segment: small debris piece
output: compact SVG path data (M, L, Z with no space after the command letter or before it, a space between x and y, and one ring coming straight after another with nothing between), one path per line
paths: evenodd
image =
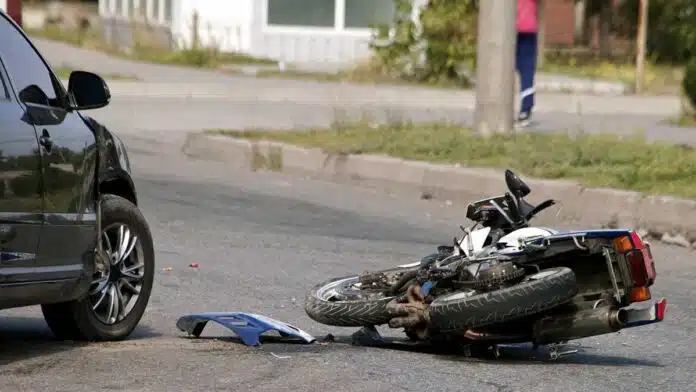
M387 343L379 333L375 327L364 327L352 334L352 345L359 346L379 346L387 344Z
M324 342L335 342L335 336L329 333L321 340Z
M167 267L163 268L164 273L165 272L169 272L172 271L172 267Z
M193 264L192 262L189 266L189 267L194 268L199 268L199 263L195 262Z
M292 357L288 356L281 356L276 354L272 352L271 351L271 355L276 358L281 359L289 359Z

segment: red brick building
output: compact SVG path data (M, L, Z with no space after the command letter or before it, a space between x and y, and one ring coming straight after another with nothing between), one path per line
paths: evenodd
M14 20L19 24L22 25L21 4L21 0L0 0L0 9L2 9Z
M576 21L575 16L575 0L541 0L544 5L544 20L546 32L545 37L547 46L570 46L581 43L575 41L574 37L575 25ZM597 47L599 39L598 34L598 22L596 17L589 22L590 42L591 46ZM620 4L620 0L611 0L615 9Z

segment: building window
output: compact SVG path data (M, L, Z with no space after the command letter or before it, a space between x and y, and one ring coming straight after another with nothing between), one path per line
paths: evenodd
M135 17L139 19L146 19L147 17L147 0L136 0L133 5L134 5L134 10L133 8L132 15Z
M345 13L344 26L347 28L372 28L378 25L390 23L394 16L395 12L394 0L345 0Z
M336 0L268 0L267 17L267 24L272 25L314 27L335 27L336 23L335 18Z
M164 21L167 23L171 23L173 19L173 7L172 0L164 0Z
M150 19L155 20L153 21L159 22L161 21L160 14L160 5L159 0L151 0L150 3Z

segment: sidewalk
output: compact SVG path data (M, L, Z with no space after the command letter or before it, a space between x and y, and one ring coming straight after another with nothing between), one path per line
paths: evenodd
M215 116L230 117L247 115L235 110L236 104L263 106L268 105L286 112L300 108L297 115L327 118L332 110L346 108L380 112L397 111L407 119L418 121L450 121L470 125L473 121L473 111L475 107L475 93L469 90L440 89L414 86L372 85L345 83L326 83L304 80L275 79L223 74L213 71L130 61L50 41L36 39L37 45L51 63L57 66L64 65L102 73L117 73L137 76L141 81L108 81L115 100L126 99L169 99L181 101L191 99L229 102L230 105L213 105L225 107L224 113L215 111ZM539 125L531 131L565 131L570 129L593 133L645 131L649 139L696 145L696 130L665 125L664 121L678 115L680 104L677 96L602 96L586 94L538 93L536 111ZM269 111L269 116L274 116L274 111Z

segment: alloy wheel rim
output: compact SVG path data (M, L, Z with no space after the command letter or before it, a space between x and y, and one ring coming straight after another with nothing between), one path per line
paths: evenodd
M131 312L138 299L143 285L145 273L144 253L138 237L131 230L126 224L116 223L110 225L103 229L99 239L102 243L102 251L97 253L95 274L90 286L89 294L90 306L94 314L100 322L109 325L113 325L125 319Z

